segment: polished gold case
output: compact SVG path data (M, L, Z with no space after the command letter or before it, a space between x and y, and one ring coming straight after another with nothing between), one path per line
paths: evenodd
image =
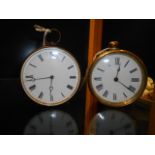
M137 100L142 94L146 86L147 80L147 72L146 68L144 64L139 57L132 53L132 52L125 50L120 49L113 47L115 48L108 48L98 52L93 63L90 68L88 75L88 81L89 87L91 91L98 100L100 102L105 105L113 107L122 107L130 104ZM139 65L141 69L143 77L142 76L142 81L143 81L139 90L133 97L125 101L121 102L110 102L105 99L101 98L95 91L93 88L91 81L92 73L93 70L95 66L98 62L99 61L105 56L113 53L126 53L124 54L128 55L136 61Z
M20 78L21 84L23 89L29 98L35 102L41 105L48 106L56 106L64 103L71 99L75 94L78 90L80 85L81 79L81 73L79 65L77 61L73 55L69 52L62 48L61 48L54 46L44 46L34 51L29 55L28 56L24 62L21 69ZM75 64L76 65L78 70L78 74L79 78L78 83L73 93L68 97L64 100L59 102L52 103L48 102L43 102L42 100L34 98L27 90L25 87L24 83L23 74L24 68L29 59L34 55L40 52L38 51L45 48L51 48L49 47L58 48L62 50L70 57L74 60Z

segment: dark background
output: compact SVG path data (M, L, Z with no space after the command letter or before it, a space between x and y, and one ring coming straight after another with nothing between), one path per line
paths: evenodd
M79 130L79 134L83 134L84 122L85 98L85 87L77 93L72 100L65 104L57 107L46 107L38 105L29 99L22 90L19 78L21 66L26 57L34 50L42 46L43 33L37 32L34 29L34 23L42 26L51 28L52 27L59 29L61 33L62 37L60 42L57 46L67 50L73 54L79 63L82 71L82 76L84 75L87 63L87 59L89 24L89 20L0 20L0 28L1 32L0 43L1 50L0 61L0 134L23 134L23 131L27 123L36 115L47 110L51 110L55 109L60 110L67 112L71 115L78 125Z
M116 19L114 20L104 20L103 29L103 46L104 48L107 47L109 41L115 40L119 41L120 44L119 45L120 48L125 49L131 51L136 54L142 59L148 70L148 74L155 79L155 60L154 62L155 54L155 39L154 41L155 35L155 20L143 19Z
M79 134L83 134L84 124L85 98L85 87L76 94L72 100L65 104L57 107L46 107L38 105L29 99L22 90L19 78L21 66L26 57L34 50L42 46L42 41L43 33L36 32L33 27L34 23L46 27L54 27L60 30L62 37L58 46L71 52L79 62L83 77L87 66L88 43L89 37L89 20L0 20L0 31L1 29L0 44L1 49L0 58L0 134L23 134L23 131L26 125L33 117L41 112L55 109L67 112L72 116L78 125L79 130ZM155 62L154 59L154 52L155 20L111 20L105 19L103 26L103 48L107 47L109 41L116 40L120 42L119 47L136 53L142 59L146 65L148 72L151 77L155 78L154 71ZM136 121L137 127L137 134L147 134L148 121L149 117L149 110L148 106L137 103L130 106L118 109L128 114ZM98 112L109 108L98 103Z

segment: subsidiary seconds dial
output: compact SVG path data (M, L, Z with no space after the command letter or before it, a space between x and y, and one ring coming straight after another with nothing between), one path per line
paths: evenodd
M69 100L76 92L79 86L81 76L79 66L76 60L75 59L69 52L59 48L55 47L45 47L40 49L33 53L27 58L22 67L21 74L21 82L24 90L29 97L34 101L40 104L48 106L52 106L56 105L61 104Z
M106 52L100 57L96 60L91 69L89 77L90 82L89 80L90 87L94 94L99 100L102 103L111 106L124 106L129 104L135 101L141 95L145 88L146 84L146 79L147 77L144 65L143 64L139 58L132 53L127 51L122 51L118 50L116 51L110 51Z

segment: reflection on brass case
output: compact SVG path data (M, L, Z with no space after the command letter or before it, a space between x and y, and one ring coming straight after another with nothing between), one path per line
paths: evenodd
M147 84L145 89L141 97L140 96L140 101L142 101L144 103L152 103L150 104L155 103L155 84L152 78L150 77L148 77L147 80Z

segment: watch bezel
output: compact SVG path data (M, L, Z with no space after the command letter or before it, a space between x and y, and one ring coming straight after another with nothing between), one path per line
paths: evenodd
M131 52L126 50L119 49L113 48L115 49L111 49L99 51L100 53L96 58L91 66L88 74L88 79L89 77L88 83L90 90L93 94L99 101L101 103L108 106L113 107L121 107L129 105L136 101L141 96L143 92L146 87L147 81L147 74L148 76L146 68L143 62L138 56ZM94 68L99 61L104 57L110 54L114 54L115 53L119 53L123 54L128 55L137 62L142 72L143 77L142 78L143 83L142 81L139 91L132 97L124 101L118 102L112 102L107 100L100 97L101 96L97 94L92 85L92 80L91 82L92 77L92 73Z
M25 60L23 64L22 65L20 75L20 81L23 89L27 96L33 101L38 104L45 106L55 106L63 104L70 100L75 95L78 90L80 86L81 80L81 72L80 67L78 62L71 52L68 51L62 48L55 46L45 46L41 47L35 50L28 55ZM72 60L74 60L78 73L78 81L76 87L73 92L72 92L70 96L66 97L64 100L56 102L45 102L32 96L27 90L24 84L23 74L25 65L26 65L29 60L35 55L40 52L40 50L44 49L46 48L55 48L63 50L65 54L69 56L69 58L70 56Z

